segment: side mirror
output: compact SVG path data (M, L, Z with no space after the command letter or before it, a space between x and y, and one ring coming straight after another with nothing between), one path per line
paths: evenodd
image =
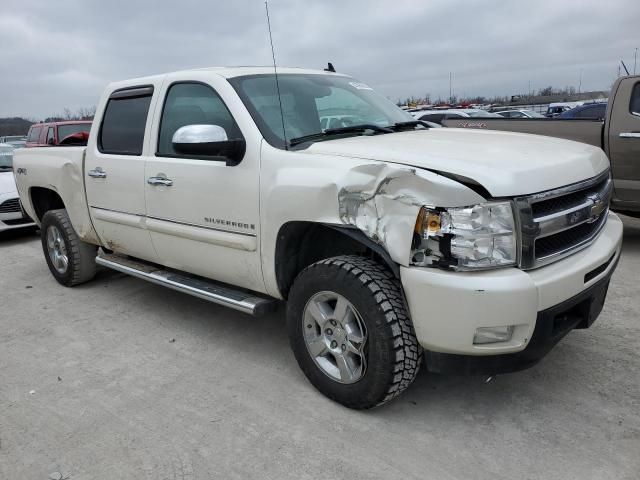
M228 139L225 129L217 125L201 125L195 124L181 127L174 134L172 138L172 144L175 151L180 154L185 155L191 155L197 157L223 157L227 159L227 165L237 165L243 158L246 148L246 142L242 139Z

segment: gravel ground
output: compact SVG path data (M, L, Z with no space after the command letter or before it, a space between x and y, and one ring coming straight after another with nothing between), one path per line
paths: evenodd
M0 244L0 479L14 480L60 478L81 479L347 479L617 479L640 479L640 326L639 321L640 221L626 218L623 256L611 284L605 310L591 329L571 332L539 365L529 370L492 379L437 376L423 372L404 396L382 408L366 412L350 411L324 398L307 383L288 348L283 311L261 320L122 275L104 270L92 283L71 289L59 286L48 272L37 237L32 234L2 235Z

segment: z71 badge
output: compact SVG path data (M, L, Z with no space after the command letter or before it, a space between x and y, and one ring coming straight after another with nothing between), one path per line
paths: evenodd
M27 175L27 169L21 167L16 169L16 175Z

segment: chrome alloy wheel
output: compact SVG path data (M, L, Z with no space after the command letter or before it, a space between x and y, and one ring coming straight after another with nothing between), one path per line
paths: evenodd
M359 381L364 375L366 368L366 358L364 350L367 339L366 327L360 315L352 304L344 297L334 292L324 291L312 296L306 304L302 318L305 344L309 353L320 370L332 379L340 383L349 384Z
M47 228L46 239L48 252L51 262L58 273L65 274L68 268L69 262L69 258L68 260L66 245L59 229L55 225L51 225Z

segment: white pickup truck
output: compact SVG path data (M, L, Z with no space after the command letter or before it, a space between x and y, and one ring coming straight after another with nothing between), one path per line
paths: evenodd
M247 68L243 67L185 71L110 84L100 101L86 147L47 147L16 152L14 169L24 210L41 225L43 251L52 275L63 285L72 286L92 279L98 264L251 314L262 315L286 299L289 340L302 371L320 392L350 408L370 408L389 401L410 386L423 362L431 372L493 375L535 365L570 329L588 327L600 313L621 250L622 222L607 209L612 189L609 163L602 149L575 142L526 134L457 129L430 129L356 79L332 72L292 69Z

